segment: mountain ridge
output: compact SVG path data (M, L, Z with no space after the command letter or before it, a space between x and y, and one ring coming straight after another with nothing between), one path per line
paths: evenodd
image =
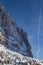
M0 44L4 45L5 47L11 49L9 50L15 51L26 56L33 57L31 50L31 46L29 42L27 37L27 33L22 29L18 27L15 21L11 19L9 15L5 10L3 6L0 6Z

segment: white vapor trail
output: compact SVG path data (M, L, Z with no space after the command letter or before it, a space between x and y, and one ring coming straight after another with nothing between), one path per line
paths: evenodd
M38 60L39 59L40 47L39 41L40 29L41 17L41 7L40 9L39 19L38 26L38 45L37 56Z

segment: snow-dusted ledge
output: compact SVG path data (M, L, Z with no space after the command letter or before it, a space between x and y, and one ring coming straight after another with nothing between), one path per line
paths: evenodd
M2 45L0 45L0 51L1 49L0 54L0 65L43 65L43 62L40 61L36 59L25 56L22 55L16 52L10 51L12 50L7 49Z

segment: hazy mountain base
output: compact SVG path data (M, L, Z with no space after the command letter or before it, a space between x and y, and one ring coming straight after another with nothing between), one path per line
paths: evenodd
M43 65L43 63L40 61L36 59L25 56L22 55L16 52L11 51L8 49L7 49L2 45L0 45L0 51L1 49L0 54L0 65Z

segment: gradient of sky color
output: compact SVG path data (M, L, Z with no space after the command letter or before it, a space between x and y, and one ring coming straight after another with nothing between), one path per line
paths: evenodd
M43 60L43 0L0 0L0 4L4 5L5 7L5 8L12 18L16 20L17 25L22 28L26 31L28 35L29 41L32 47L32 52L34 57L37 58L38 42L38 26L40 13L40 6L41 8L41 15L42 13L41 17L40 30L39 41L40 43L39 44L40 48L39 57L40 60ZM42 6L41 4L42 1Z

